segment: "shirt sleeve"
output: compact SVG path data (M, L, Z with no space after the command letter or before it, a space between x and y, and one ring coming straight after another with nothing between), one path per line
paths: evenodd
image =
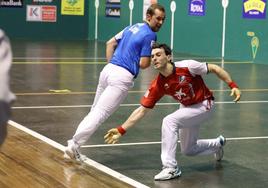
M129 26L127 27L115 35L114 38L115 38L117 42L121 40L123 35L124 31L129 28Z
M196 75L205 75L209 72L208 71L207 63L195 61L196 60L187 60L188 62L188 68L191 73L191 74Z
M155 43L156 39L156 35L154 34L152 35L148 35L144 37L143 43L143 47L142 47L140 56L143 57L149 57L151 56L152 46Z
M157 102L157 101L161 99L161 98L164 94L158 86L157 87L156 80L154 80L150 86L149 88L141 99L141 105L147 108L153 108Z

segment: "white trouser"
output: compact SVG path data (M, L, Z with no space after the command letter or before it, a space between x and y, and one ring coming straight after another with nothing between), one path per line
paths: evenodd
M99 81L96 93L92 107L88 115L82 120L77 129L73 137L73 141L80 146L84 144L89 138L97 129L120 105L126 97L129 89L133 87L134 83L133 80L134 76L124 68L108 63L104 68L100 74Z
M202 123L210 118L214 110L214 104L211 100L211 104L206 100L200 103L186 107L186 106L181 105L179 109L171 114L170 114L163 119L162 126L162 134L161 157L162 163L164 167L177 167L176 155L177 143L179 137L180 139L181 153L192 156L197 155L206 155L215 153L220 147L219 139L198 139L200 125Z

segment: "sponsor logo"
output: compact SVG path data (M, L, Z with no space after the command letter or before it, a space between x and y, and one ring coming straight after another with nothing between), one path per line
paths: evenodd
M53 2L53 0L33 0L34 3L49 3Z
M169 85L166 83L165 82L164 87L166 90L169 88Z
M27 15L26 20L29 21L49 22L56 22L57 14L57 7L55 6L48 6L32 5L28 5L27 8Z
M205 14L205 0L190 0L189 2L189 6L188 13L189 15L198 16L204 16Z
M179 76L178 81L179 79L179 83L186 81L185 80L185 76Z
M0 2L0 6L3 7L22 7L23 5L23 0L1 0Z
M260 19L265 19L266 17L266 10L267 0L243 0L243 18Z

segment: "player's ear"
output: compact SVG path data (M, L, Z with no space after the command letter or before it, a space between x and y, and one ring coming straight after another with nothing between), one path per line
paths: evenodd
M148 14L146 14L146 21L149 22L150 22L150 21L152 17L152 15Z
M169 62L172 62L172 56L171 55L167 55L167 58Z

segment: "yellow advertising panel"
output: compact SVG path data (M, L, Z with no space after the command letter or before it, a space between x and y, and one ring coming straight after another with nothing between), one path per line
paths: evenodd
M61 14L64 15L84 15L84 7L85 1L83 0L61 0Z

